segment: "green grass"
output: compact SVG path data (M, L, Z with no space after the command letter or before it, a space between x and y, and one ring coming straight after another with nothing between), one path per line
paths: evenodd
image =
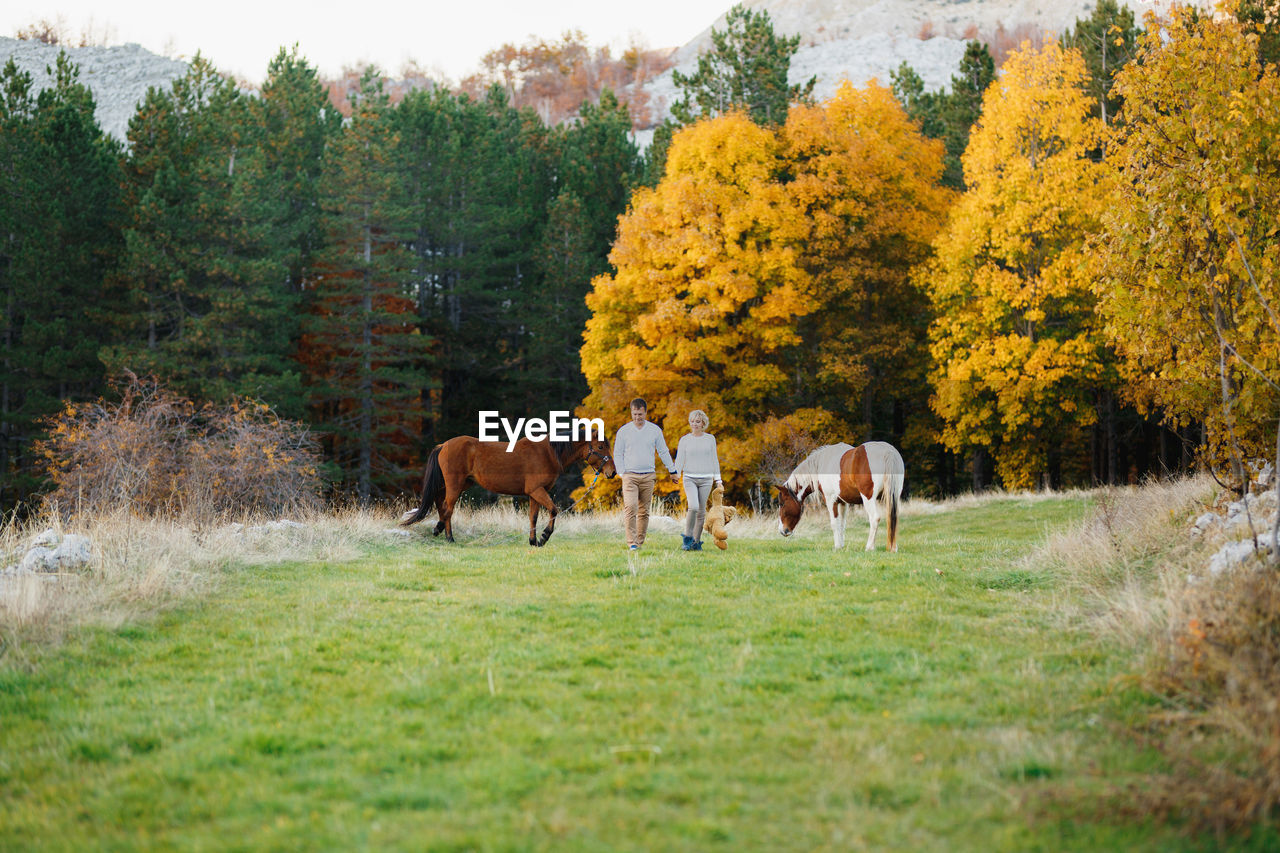
M1123 677L1134 661L1055 618L1058 582L1018 561L1051 529L1077 521L1089 510L1083 498L999 501L903 520L900 554L860 552L859 523L849 523L849 548L836 555L821 519L806 517L801 540L732 538L729 552L682 553L675 534L654 534L639 558L625 553L620 535L558 535L536 552L516 533L450 544L427 537L341 564L296 564L230 571L207 598L122 630L82 631L28 672L0 666L0 849L180 849L997 850L1200 849L1176 828L1106 817L1111 793L1159 768L1159 758L1123 735L1148 701Z

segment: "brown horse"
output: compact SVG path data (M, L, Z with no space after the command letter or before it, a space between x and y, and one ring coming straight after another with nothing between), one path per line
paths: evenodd
M530 520L529 543L536 546L544 545L553 533L558 510L547 491L568 465L584 460L599 473L612 478L616 472L607 443L599 440L545 441L518 440L511 452L507 452L505 442L483 442L471 436L460 436L448 440L433 449L428 459L424 475L421 506L402 515L400 525L407 526L425 519L434 503L439 519L432 535L445 533L448 541L453 542L451 521L455 503L470 482L496 493L506 495L522 495L530 498ZM536 525L540 506L548 511L551 517L539 541L536 537Z
M865 550L873 550L880 510L888 517L888 550L896 553L899 506L904 479L904 464L898 451L887 443L874 441L855 447L843 443L825 446L816 450L797 466L785 483L778 486L780 496L779 531L784 536L790 535L802 516L805 497L816 492L826 504L832 528L835 548L840 549L844 544L844 532L848 511L841 512L841 505L863 505L867 513L870 528Z

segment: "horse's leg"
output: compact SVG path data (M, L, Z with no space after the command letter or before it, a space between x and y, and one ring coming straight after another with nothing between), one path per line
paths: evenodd
M433 531L433 535L437 536L445 529L445 509L446 491L441 491L438 495L435 501L435 507L438 518L437 524Z
M540 546L545 545L554 531L557 509L552 499L543 487L537 487L529 496L531 500L531 519L536 519L537 506L541 505L549 511L549 521L543 532L540 540L534 541L534 527L531 525L530 538L531 543Z
M438 535L443 529L448 542L455 542L452 532L452 517L456 503L462 494L464 482L458 483L449 483L446 489L442 510L440 512L440 520L435 529L434 533Z
M536 524L540 506L538 501L530 496L529 507L529 544L534 547L538 544L536 540Z
M839 514L839 505L838 501L834 500L828 503L828 509L829 517L833 534L834 549L838 550L842 548L844 544L843 537L843 527Z
M865 549L866 551L870 551L874 550L875 537L877 530L879 518L879 508L877 500L873 490L872 496L863 496L863 504L867 513L869 525L869 534Z

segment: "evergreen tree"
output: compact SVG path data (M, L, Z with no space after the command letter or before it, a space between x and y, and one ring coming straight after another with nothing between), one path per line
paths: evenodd
M288 53L282 48L270 64L257 106L263 134L262 143L264 162L271 185L269 190L286 200L286 217L276 226L284 232L279 235L287 250L285 262L288 288L295 292L303 288L304 273L322 243L322 222L318 202L325 149L341 129L343 116L329 103L328 94L315 69L299 56L296 47Z
M922 133L928 138L941 139L945 134L946 129L942 117L942 108L948 95L941 90L927 93L923 79L905 60L896 71L890 71L892 90L910 118L920 124Z
M437 341L439 390L429 394L428 440L476 431L476 410L531 405L545 410L544 389L530 382L540 366L527 350L529 324L546 313L540 302L542 275L535 255L550 193L549 164L545 129L531 111L515 111L501 87L494 87L480 101L442 91L412 93L393 113L410 225L410 245L414 258L417 311L422 331Z
M1083 54L1090 77L1089 90L1096 104L1093 114L1107 124L1114 122L1123 101L1112 91L1116 73L1136 55L1141 28L1135 25L1134 14L1130 8L1119 6L1115 0L1100 0L1089 18L1077 20L1075 27L1064 34L1060 43L1065 47L1074 47Z
M420 334L415 321L411 257L404 247L409 218L394 187L400 178L396 160L396 141L381 77L371 68L365 71L358 92L352 94L353 111L350 122L326 152L322 197L328 237L313 274L315 294L308 320L305 358L311 372L309 391L330 459L342 472L341 486L365 505L376 495L408 486L405 465L413 459L417 433L415 420L421 377L429 374L429 337Z
M971 131L981 115L984 95L995 78L994 62L986 45L977 41L969 41L959 67L959 73L951 77L951 91L941 104L941 116L944 127L942 138L945 146L943 184L960 189L964 188L962 157L968 145Z
M290 276L297 277L299 237L294 228L294 206L313 204L291 192L290 169L267 142L260 106L198 55L187 75L175 82L172 91L151 90L130 125L131 154L127 168L131 218L126 231L129 249L125 273L133 288L134 341L107 354L110 366L154 373L183 394L202 400L224 400L236 394L262 399L292 416L301 409L301 381L291 357L298 335L299 294Z
M983 95L995 76L994 62L986 45L976 41L969 41L956 74L951 77L951 91L926 92L923 80L905 61L891 76L893 91L911 119L919 123L924 136L943 140L945 146L943 184L958 189L965 189L961 158L967 146L971 129L980 116Z
M592 278L609 270L608 255L617 234L618 218L626 209L632 186L638 182L641 164L637 150L630 138L630 118L626 107L606 88L598 104L583 104L578 124L560 128L553 136L554 156L557 161L555 195L548 206L538 260L545 281L533 312L538 321L531 327L530 358L543 369L541 383L550 399L567 403L583 398L588 388L579 368L577 355L588 314L585 302Z
M57 58L53 85L32 99L30 78L10 61L0 76L0 161L6 164L0 171L0 309L4 310L0 344L3 373L0 383L0 504L9 505L29 492L37 481L26 448L44 418L60 408L62 400L89 399L101 392L104 372L98 353L111 331L102 321L104 308L115 298L105 289L120 252L119 146L96 125L92 95L78 80L78 70L63 51Z
M683 91L683 97L672 106L672 113L682 124L689 124L698 118L720 115L735 109L745 111L758 125L775 126L784 123L790 103L810 98L817 77L791 87L787 83L791 57L799 46L800 36L778 37L767 10L754 11L738 3L727 12L725 30L711 30L713 49L700 55L696 71L691 76L673 71L673 83Z
M667 156L674 134L681 126L669 118L656 127L649 145L645 150L642 156L639 173L638 185L652 189L657 186L664 175Z

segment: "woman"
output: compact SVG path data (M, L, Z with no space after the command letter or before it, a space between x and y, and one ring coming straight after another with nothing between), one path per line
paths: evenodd
M703 410L695 410L689 414L690 433L683 436L678 443L676 461L677 476L681 477L689 509L683 539L682 549L700 551L707 501L714 485L723 487L715 437L705 431L709 425L709 418Z

